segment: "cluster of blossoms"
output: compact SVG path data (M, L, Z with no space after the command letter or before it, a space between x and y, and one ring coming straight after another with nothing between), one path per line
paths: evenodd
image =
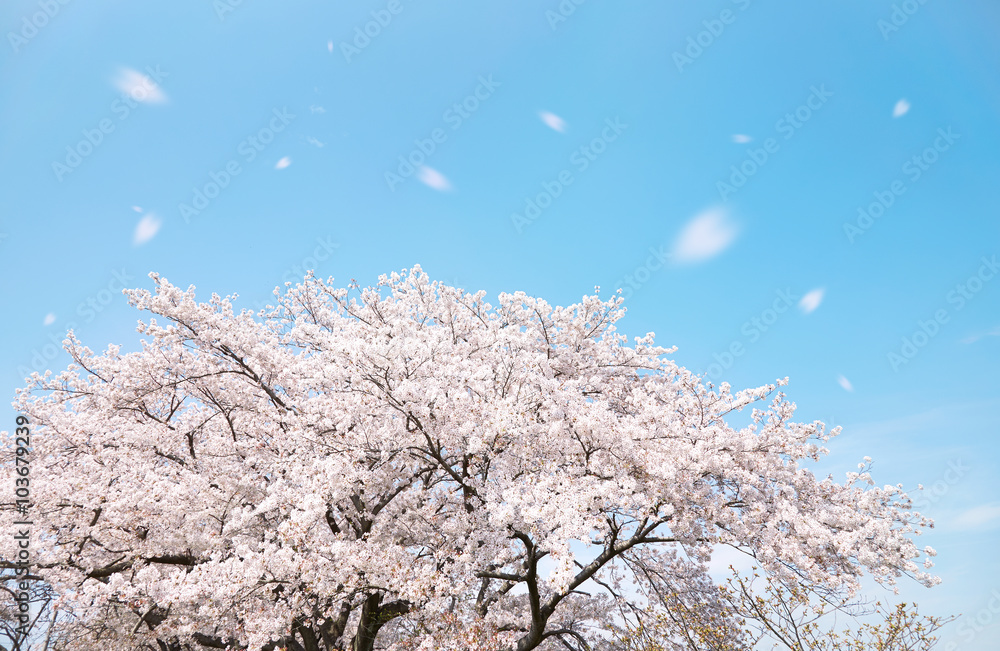
M376 288L340 287L312 276L276 295L276 305L259 313L234 311L231 299L214 296L206 303L152 273L156 291L128 290L129 302L153 316L140 324L142 347L130 353L114 346L97 355L70 334L66 345L75 362L65 372L33 376L15 402L39 427L35 455L38 570L58 593L76 649L421 649L598 648L629 602L669 585L674 594L700 594L713 622L726 620L705 570L713 547L724 543L744 551L774 577L852 591L865 571L889 585L904 574L931 585L911 536L927 524L897 487L876 488L864 473L843 484L818 478L799 464L824 454L825 426L792 422L794 406L772 385L737 392L709 385L668 359L651 334L630 342L614 328L624 311L620 300L586 296L579 304L557 308L522 293L499 295L499 303L435 282L417 268L381 278ZM726 416L747 408L752 413L745 428L728 426Z

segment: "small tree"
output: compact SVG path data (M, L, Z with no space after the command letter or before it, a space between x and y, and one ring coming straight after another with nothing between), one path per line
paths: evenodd
M786 649L790 651L929 651L939 641L934 634L955 617L920 616L916 604L899 603L890 608L877 601L873 604L853 599L841 590L831 590L822 585L784 584L754 569L751 576L743 576L731 567L733 575L725 586L714 586L715 598L722 607L692 607L691 600L675 592L656 590L650 606L633 614L623 626L615 627L615 648L621 651L732 651L750 648ZM713 621L705 614L721 611L729 614L728 621Z
M46 651L52 642L53 624L58 620L51 607L55 596L51 587L38 576L17 567L15 563L8 561L0 561L0 623L0 651Z
M498 304L430 280L418 269L381 278L377 288L340 288L312 277L278 295L270 311L236 313L229 298L214 296L207 304L152 273L156 291L128 290L130 303L153 316L138 326L145 339L135 353L112 346L96 355L70 334L66 346L75 363L59 374L34 375L15 403L35 423L33 467L39 573L54 586L67 617L62 632L77 650L283 649L368 651L390 643L395 649L587 649L608 646L608 628L639 607L635 595L669 588L683 608L667 611L719 626L737 615L708 578L705 564L718 543L741 548L784 584L855 591L864 572L889 585L904 574L930 586L936 581L916 564L922 554L910 538L927 524L898 486L875 487L867 473L853 473L844 484L815 476L798 464L820 459L829 436L822 423L793 423L794 406L772 385L735 392L725 383L716 388L669 360L650 334L631 342L616 332L622 300L585 296L580 304L557 308L522 293L500 295ZM726 423L728 415L749 408L750 424L739 429Z

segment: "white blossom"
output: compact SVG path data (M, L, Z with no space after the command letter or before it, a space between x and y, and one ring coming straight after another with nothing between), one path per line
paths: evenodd
M576 305L556 307L520 292L500 295L498 302L435 282L417 268L381 278L377 288L343 288L311 276L284 291L265 313L235 312L230 298L213 297L205 303L153 273L155 291L128 290L130 304L152 316L139 324L143 344L95 354L70 334L66 345L75 363L61 374L34 375L15 401L32 422L37 563L81 626L76 649L114 651L157 645L155 640L210 641L255 651L312 633L336 650L386 625L401 649L557 648L550 631L563 630L593 641L621 604L651 587L650 567L680 586L705 590L712 547L731 544L776 577L856 591L863 573L891 586L902 574L933 585L918 563L922 553L910 537L930 522L909 509L909 497L895 486L876 487L867 473L849 473L846 484L816 477L798 464L827 453L822 444L839 431L793 421L794 407L775 384L733 392L727 383L715 388L669 359L650 333L630 344L614 327L624 312L620 300L586 296ZM752 405L751 424L738 429L726 424L726 415Z

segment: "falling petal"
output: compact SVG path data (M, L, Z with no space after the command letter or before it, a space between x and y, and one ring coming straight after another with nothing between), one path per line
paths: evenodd
M565 131L566 125L565 121L559 116L547 111L540 111L539 116L545 124L554 130L561 133Z
M684 264L704 261L721 253L735 240L739 229L729 218L727 211L721 208L713 208L700 213L689 221L675 242L672 253L675 263Z
M123 93L127 94L135 101L146 103L161 103L167 100L166 96L158 84L145 74L130 68L122 68L114 80L114 85Z
M146 243L156 235L161 226L161 220L152 214L147 214L139 221L134 231L133 244L137 246Z
M825 288L818 288L809 292L802 297L799 302L799 307L805 314L809 314L819 307L824 297L825 292Z
M419 168L417 175L418 180L435 190L444 191L450 190L452 186L446 177L436 170L427 166L423 166Z

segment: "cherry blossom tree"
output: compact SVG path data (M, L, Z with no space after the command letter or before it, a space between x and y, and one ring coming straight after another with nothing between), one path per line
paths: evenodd
M138 324L142 344L129 353L116 345L97 355L70 333L65 346L75 362L64 372L33 375L14 403L34 424L32 459L36 570L56 590L63 648L96 651L218 649L329 651L336 649L599 649L612 644L608 628L643 609L652 595L668 587L713 626L733 622L730 644L739 645L738 614L721 599L706 570L714 548L725 544L749 554L768 575L786 582L854 593L865 573L890 586L904 575L931 586L929 548L920 551L911 538L928 525L899 486L876 487L863 467L841 483L816 476L801 464L819 459L830 436L821 422L793 423L794 405L773 385L733 392L726 382L716 388L666 357L675 351L655 345L652 333L630 341L614 328L624 312L621 297L585 296L579 304L559 308L523 293L501 294L496 302L433 281L417 267L382 277L376 287L340 287L312 276L275 294L275 305L257 313L235 310L230 297L196 303L193 287L183 290L152 273L155 291L127 290L130 303L151 316ZM744 409L745 426L727 425Z

